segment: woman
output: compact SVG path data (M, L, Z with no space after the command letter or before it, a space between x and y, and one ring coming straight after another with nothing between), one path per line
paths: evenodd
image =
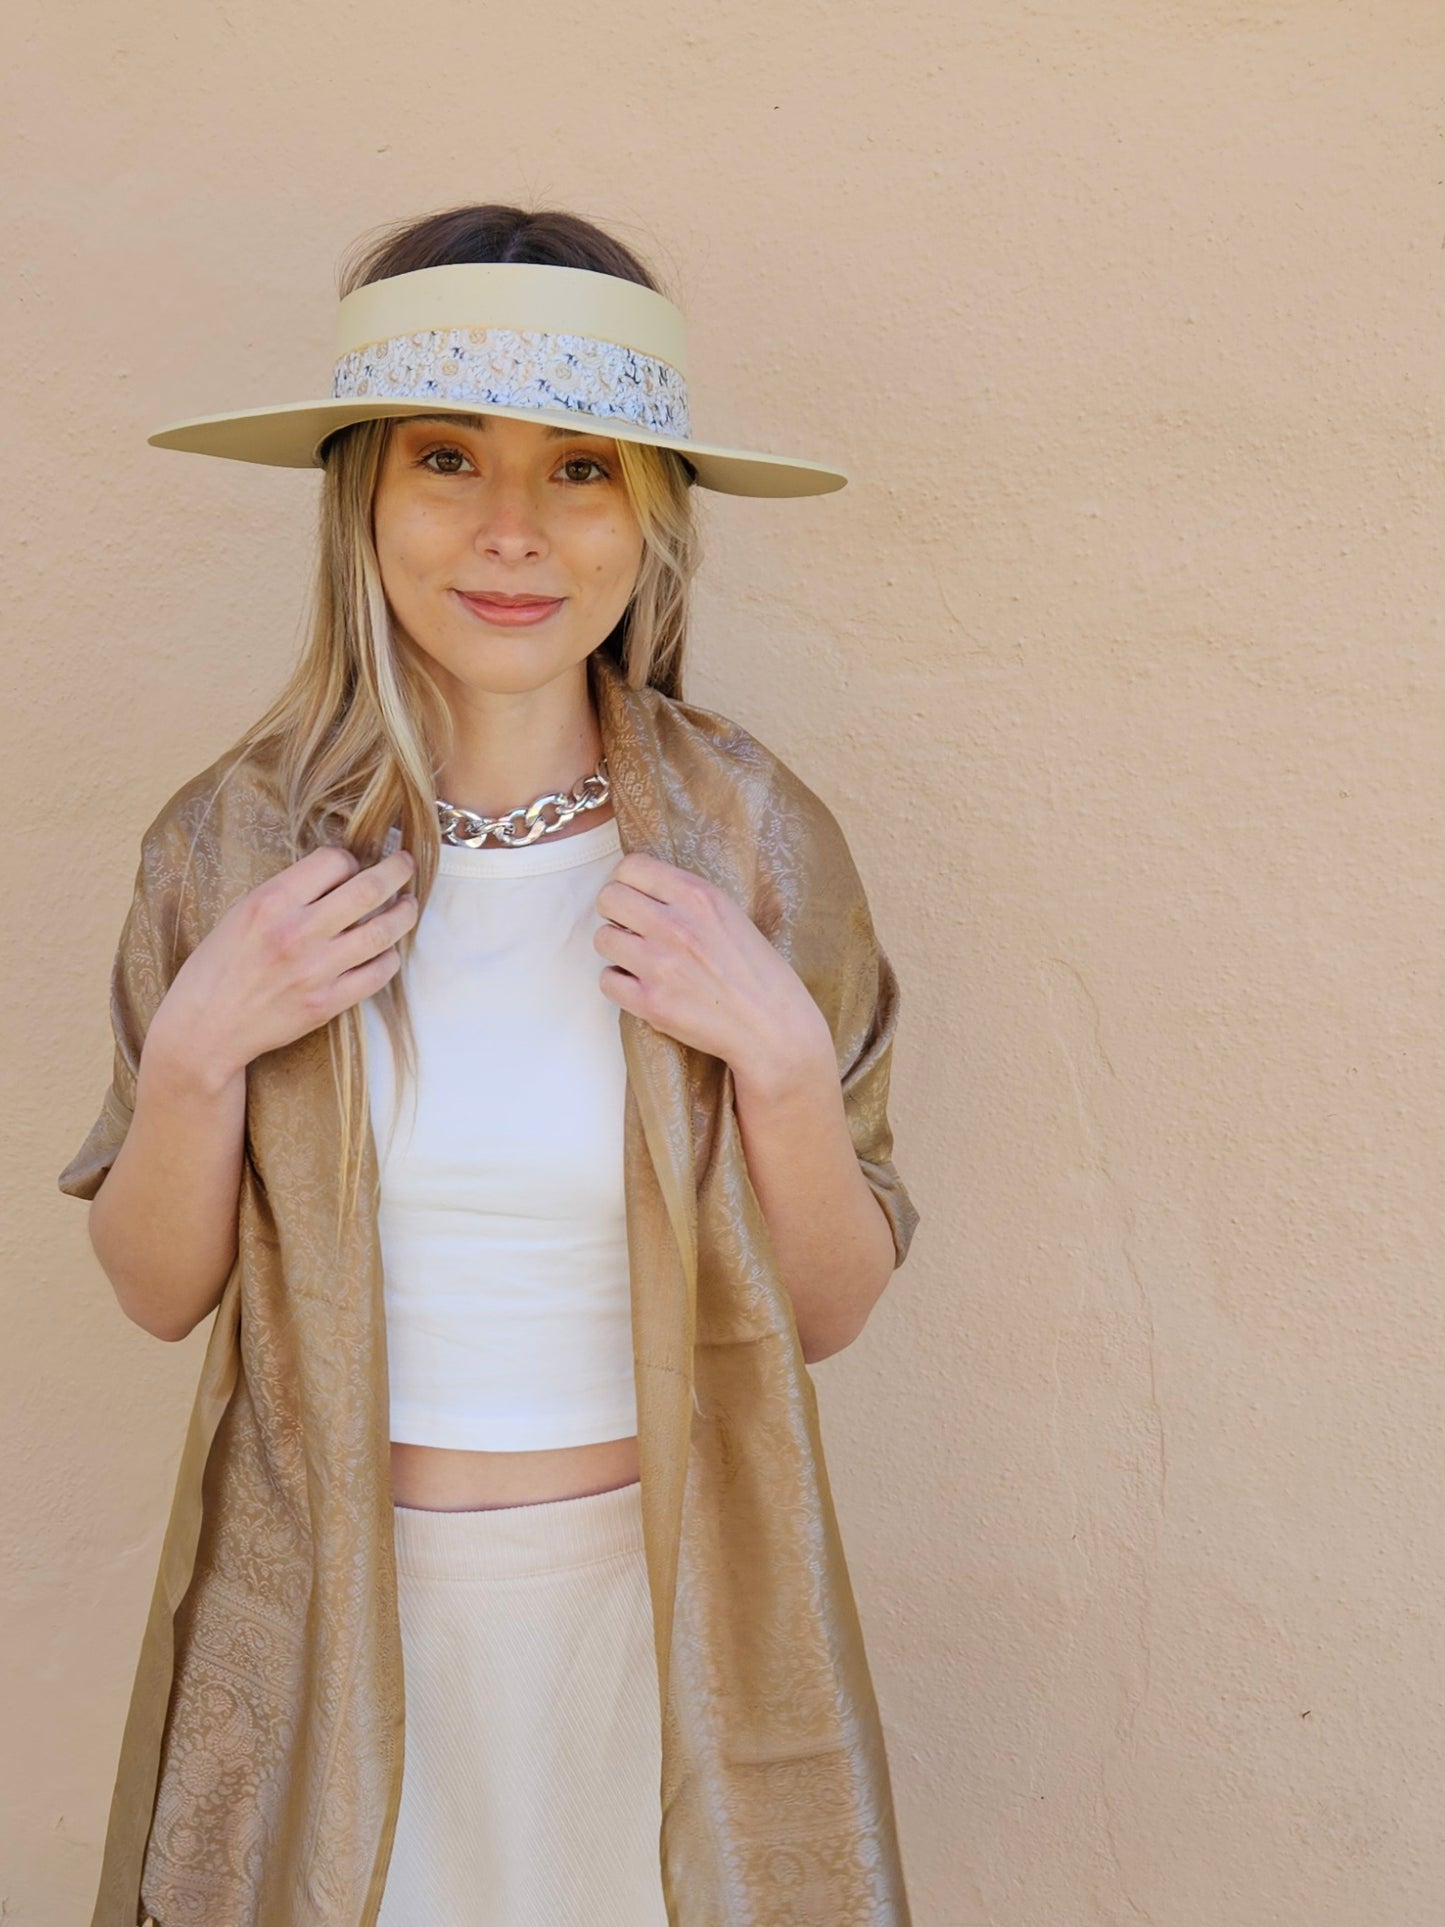
M691 439L680 316L627 249L575 215L485 207L452 209L391 233L349 273L331 400L180 423L151 441L232 458L324 467L316 624L279 701L150 825L113 980L117 1069L100 1118L59 1182L92 1205L91 1238L130 1316L170 1338L216 1313L125 1738L94 1923L357 1920L363 1925L906 1921L883 1743L830 1502L806 1364L851 1343L909 1245L918 1216L892 1164L885 1103L898 991L839 830L816 796L743 729L682 700L694 483L758 497L826 492L837 471Z

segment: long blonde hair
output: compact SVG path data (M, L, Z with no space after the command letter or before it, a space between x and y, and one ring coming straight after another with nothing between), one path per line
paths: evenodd
M372 508L393 426L390 418L356 423L332 435L325 448L308 640L281 694L233 745L237 762L257 753L273 768L295 861L323 841L340 841L368 866L378 860L393 825L418 863L413 886L424 910L436 873L439 842L434 780L451 752L454 725L450 708L425 656L392 623L373 537ZM614 631L599 644L633 687L653 686L680 700L689 617L689 589L701 556L688 465L676 452L617 439L619 467L643 537L643 556L632 598ZM407 226L352 270L350 285L453 259L543 259L612 271L631 263L629 278L655 285L635 257L575 215L487 207L456 209ZM357 1207L367 1116L364 1031L358 1003L326 1025L343 1142L335 1238ZM403 1089L415 1088L417 1048L403 981L415 924L397 942L402 966L375 996L397 1063L397 1116ZM339 835L323 832L328 815L339 821ZM498 257L498 229L507 246Z

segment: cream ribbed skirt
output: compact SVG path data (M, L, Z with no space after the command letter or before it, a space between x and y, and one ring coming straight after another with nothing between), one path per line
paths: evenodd
M377 1927L668 1927L660 1879L660 1720L651 1606L643 1548L639 1482L597 1494L540 1504L456 1511L393 1507L405 1686L405 1755L400 1809Z

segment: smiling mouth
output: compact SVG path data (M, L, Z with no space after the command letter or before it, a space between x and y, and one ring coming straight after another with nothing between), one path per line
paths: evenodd
M565 598L544 599L533 597L498 598L456 591L459 598L475 617L495 627L530 626L546 620L563 606Z
M517 607L548 605L563 598L550 598L531 595L457 591L468 599L502 606Z

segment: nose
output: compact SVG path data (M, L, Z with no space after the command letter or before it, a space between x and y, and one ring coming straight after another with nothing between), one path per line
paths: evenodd
M526 561L546 555L549 547L539 507L527 482L520 478L510 481L502 476L495 476L486 490L474 540L478 553L506 562Z

